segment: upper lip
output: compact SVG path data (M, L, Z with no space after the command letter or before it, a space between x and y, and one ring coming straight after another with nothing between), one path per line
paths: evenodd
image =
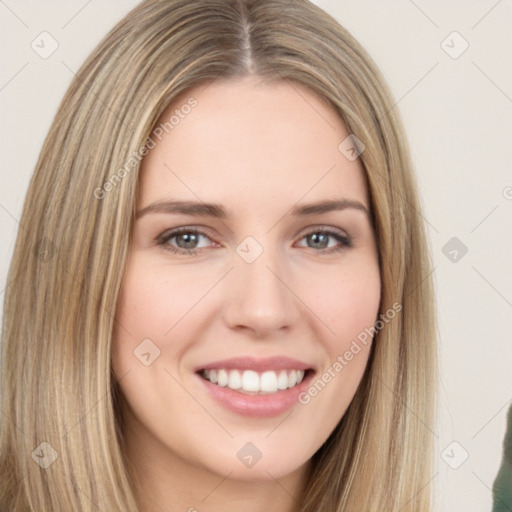
M251 370L261 372L268 370L305 370L312 369L312 365L308 364L296 359L284 356L279 356L275 357L262 358L246 357L239 357L215 361L195 368L195 372L213 369L226 369Z

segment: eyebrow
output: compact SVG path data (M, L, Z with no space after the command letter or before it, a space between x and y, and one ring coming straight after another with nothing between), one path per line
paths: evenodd
M151 204L136 212L136 220L144 215L151 213L180 214L194 216L211 217L221 219L227 219L229 216L225 208L220 204L184 201L160 201ZM322 201L303 205L297 205L292 208L290 214L296 217L302 217L343 210L348 209L355 209L365 212L369 217L369 211L361 202L343 198Z

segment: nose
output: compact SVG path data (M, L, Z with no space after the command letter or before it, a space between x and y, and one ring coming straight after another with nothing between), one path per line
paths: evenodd
M260 256L250 263L237 255L234 256L234 269L230 273L231 277L226 283L224 306L224 320L231 329L250 331L252 335L259 338L268 337L290 328L295 324L300 316L299 301L292 288L290 273L278 252L265 249Z

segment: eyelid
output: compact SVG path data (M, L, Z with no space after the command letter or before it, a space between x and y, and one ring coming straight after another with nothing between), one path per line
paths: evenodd
M206 236L211 239L215 238L212 231L205 227L201 226L179 226L179 227L167 229L156 238L156 242L171 238L170 235L174 236L181 233L186 232L186 233L190 232L195 233Z
M306 230L302 236L306 236L308 234L314 233L318 231L322 231L331 232L347 238L353 238L347 230L327 225L318 224L311 227L305 228Z

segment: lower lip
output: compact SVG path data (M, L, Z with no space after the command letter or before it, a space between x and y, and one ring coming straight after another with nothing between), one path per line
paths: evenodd
M212 383L198 375L198 379L202 382L209 394L219 403L227 409L239 415L259 418L274 417L284 413L298 403L298 395L302 392L306 391L313 376L313 372L310 370L300 384L288 389L271 394L259 395L250 395L239 392L226 387L222 387Z

